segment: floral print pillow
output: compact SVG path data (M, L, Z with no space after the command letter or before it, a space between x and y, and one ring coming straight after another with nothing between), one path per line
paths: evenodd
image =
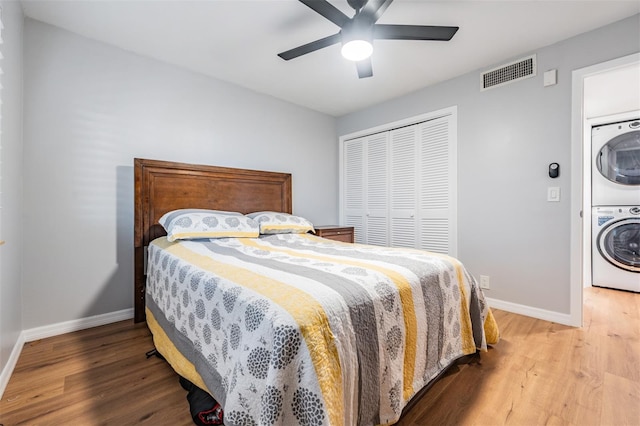
M168 241L198 239L240 237L249 238L255 238L259 236L259 225L255 220L236 212L230 212L213 210L193 209L181 209L168 212L161 217L159 223L166 229Z
M302 217L280 212L262 211L264 212L257 212L246 215L248 217L258 222L260 229L260 234L272 234L295 233L300 233L315 232L313 225L310 221Z

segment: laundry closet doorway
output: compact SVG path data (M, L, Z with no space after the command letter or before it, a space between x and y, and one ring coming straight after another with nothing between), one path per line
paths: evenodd
M410 247L457 256L457 107L451 107L340 137L340 224L355 227L355 240L359 243L396 247Z
M582 326L583 308L583 298L582 287L591 285L591 251L592 247L591 196L591 127L607 122L607 116L615 115L621 120L634 118L640 106L637 77L630 79L628 84L621 84L617 79L617 73L631 66L640 71L640 52L576 70L572 72L572 117L571 174L571 239L570 258L570 325ZM614 82L613 89L602 90L601 81Z

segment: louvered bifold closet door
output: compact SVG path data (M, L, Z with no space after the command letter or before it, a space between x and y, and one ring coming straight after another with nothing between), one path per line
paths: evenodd
M412 247L457 256L456 209L456 164L457 152L456 113L453 109L441 115L428 117L423 120L343 142L342 175L341 186L342 224L355 227L355 241L361 243L397 247Z
M366 157L366 174L365 178L366 196L366 243L374 245L387 246L389 243L389 206L388 202L389 196L389 158L388 149L389 131L368 136L365 147Z
M343 204L343 216L345 226L354 226L354 240L358 243L366 243L365 214L365 154L364 150L365 146L365 138L351 140L344 142L343 174L344 183Z
M451 198L454 194L451 188L451 174L455 172L455 165L450 164L450 144L452 120L450 116L446 116L419 124L417 128L419 173L418 177L419 187L418 205L419 231L418 248L445 254L450 253L451 228L450 219Z
M390 245L394 247L417 247L418 236L417 231L417 165L416 160L417 136L418 124L393 130L390 133L390 150L391 154L390 171L390 221L391 226L390 239Z

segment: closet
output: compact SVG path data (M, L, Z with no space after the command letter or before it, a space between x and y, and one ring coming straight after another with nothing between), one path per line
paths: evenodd
M449 109L403 122L389 125L389 129L379 130L368 134L347 136L341 139L341 189L340 194L341 224L355 227L355 242L360 243L397 247L412 247L457 256L456 209L456 108Z

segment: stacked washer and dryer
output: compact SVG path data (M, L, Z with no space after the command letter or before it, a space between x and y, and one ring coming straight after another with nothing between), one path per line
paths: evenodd
M629 120L601 125L592 127L592 285L597 286L640 292L640 118Z

